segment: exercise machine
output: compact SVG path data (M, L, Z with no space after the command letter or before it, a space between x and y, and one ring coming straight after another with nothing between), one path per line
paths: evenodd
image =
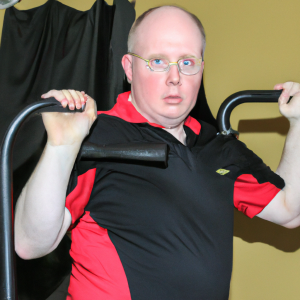
M0 300L18 300L15 276L16 274L13 230L13 202L12 193L13 189L12 174L12 156L14 143L18 132L25 120L33 113L50 112L82 112L84 108L72 111L67 108L63 108L53 97L47 100L37 102L28 106L19 113L10 125L7 131L1 146L0 179L0 281L1 285L0 294ZM139 144L139 143L102 146L84 143L79 153L79 159L87 159L91 160L106 159L119 159L138 160L158 162L166 165L168 149L166 144ZM236 93L228 97L221 105L217 117L217 121L219 129L219 133L225 136L230 135L234 135L238 138L238 132L232 129L230 123L230 117L231 113L235 107L243 103L277 102L282 91L257 90L257 91L250 90Z

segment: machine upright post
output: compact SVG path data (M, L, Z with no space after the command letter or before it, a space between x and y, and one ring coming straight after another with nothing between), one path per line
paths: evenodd
M18 131L25 120L30 114L45 107L54 106L55 103L47 101L42 101L29 106L19 113L13 121L7 131L1 146L0 177L0 255L0 282L1 286L0 295L0 300L17 300L17 296L15 257L13 231L13 194L12 171L12 153L13 147Z

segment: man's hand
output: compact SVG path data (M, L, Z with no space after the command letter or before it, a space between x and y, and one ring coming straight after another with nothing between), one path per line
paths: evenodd
M44 94L40 97L45 98L53 97L62 104L63 107L70 106L68 107L72 110L81 108L86 102L85 112L80 113L42 113L43 120L48 136L48 144L54 146L69 145L80 146L83 140L88 134L91 127L97 116L96 102L93 99L83 92L72 90L64 90L60 91L56 90L52 90Z
M277 194L274 198L258 215L260 217L286 227L291 228L298 227L300 224L300 186L299 182L300 174L300 95L300 83L288 82L275 85L274 89L279 90L284 89L278 101L281 114L287 118L290 122L290 128L286 140L284 149L281 160L276 172L285 180L285 188ZM292 98L289 102L290 96Z
M282 84L282 83L275 85L274 89L276 90L280 90L282 89L283 91L278 101L279 107L279 109L282 115L286 117L290 122L300 121L300 85L299 83L291 82L287 82ZM293 97L290 101L289 100L290 97Z

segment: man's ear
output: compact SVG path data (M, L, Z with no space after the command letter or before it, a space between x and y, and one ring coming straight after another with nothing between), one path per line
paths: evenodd
M127 54L125 55L124 55L121 62L127 78L128 81L131 85L132 79L132 56L128 54Z

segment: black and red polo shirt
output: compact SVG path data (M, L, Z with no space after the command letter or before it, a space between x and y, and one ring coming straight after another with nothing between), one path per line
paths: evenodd
M189 117L185 121L184 128L187 138L186 147L159 125L150 123L138 113L128 98L130 93L119 94L116 104L112 110L100 113L89 137L90 142L102 145L138 142L153 143L165 143L169 145L168 166L144 162L106 160L95 162L77 162L71 176L66 205L72 216L72 244L70 252L73 262L68 299L81 300L87 299L124 300L203 300L207 299L216 300L228 299L232 264L233 212L234 206L250 217L257 215L274 197L284 186L283 180L269 169L259 158L242 143L233 137L219 136L212 126Z

